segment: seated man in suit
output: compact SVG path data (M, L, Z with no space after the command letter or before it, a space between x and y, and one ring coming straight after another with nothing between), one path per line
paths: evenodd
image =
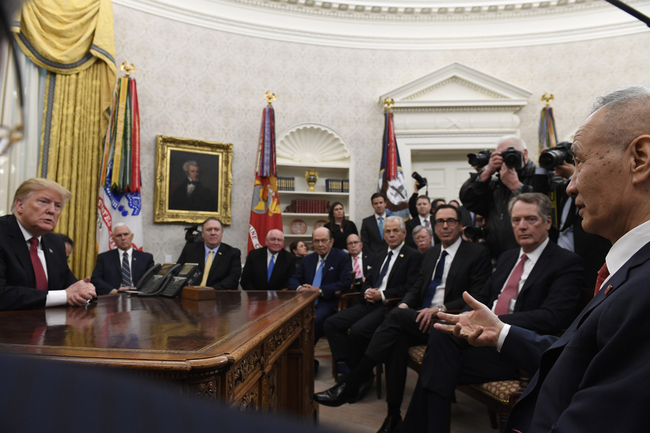
M416 226L431 227L431 203L429 197L425 195L419 195L416 202L417 216L406 221L407 235L405 240L406 244L412 248L417 248L416 244L413 238L414 230Z
M431 227L426 227L421 225L417 225L414 229L412 235L415 245L418 250L421 254L425 254L428 249L432 246L433 242L433 237L434 235Z
M243 290L281 290L288 288L288 281L295 271L295 263L296 257L284 249L284 236L282 231L275 229L271 229L267 234L265 242L266 246L262 248L251 250L247 258L242 275L240 284Z
M512 198L509 205L509 212L513 231L520 248L505 251L500 257L495 271L477 298L505 322L546 334L561 332L575 317L583 283L583 268L580 257L550 242L548 234L552 224L552 204L546 195L539 193L525 193ZM420 371L420 376L402 428L406 431L447 431L452 399L457 385L482 383L498 380L516 379L520 376L518 368L501 360L495 348L470 346L465 340L440 332L431 332L427 348Z
M361 359L370 340L375 331L383 322L385 315L385 307L381 301L392 298L403 297L408 289L415 283L421 266L422 256L419 252L407 246L404 242L406 231L403 220L396 216L389 216L384 223L384 237L389 247L378 254L373 262L370 274L363 286L360 294L361 302L354 306L343 310L335 314L326 320L324 328L332 353L333 362L345 361L349 368L353 369Z
M240 250L221 242L223 235L223 229L221 221L213 216L205 220L202 226L202 234L203 242L192 242L186 244L177 262L181 264L190 263L198 263L203 275L200 286L207 286L217 290L237 290L241 273L241 255Z
M568 194L575 199L585 232L601 235L613 244L600 271L595 286L595 296L561 337L540 336L518 326L511 326L467 296L468 303L476 311L462 316L445 315L441 318L453 324L448 326L435 325L440 329L468 339L470 343L499 349L502 358L520 365L528 371L537 371L509 415L505 432L622 432L643 431L647 428L648 384L650 380L650 340L646 337L650 331L650 293L647 288L650 275L650 213L647 208L650 188L650 126L650 85L631 85L599 97L590 116L578 130L571 148L576 164L576 171L567 189Z
M132 247L133 234L125 223L116 223L113 228L113 239L117 248L98 255L95 268L92 274L91 281L95 286L98 295L107 294L118 290L134 290L136 284L146 271L154 265L154 260L151 254L136 250Z
M385 211L386 205L386 197L380 193L374 193L371 197L372 206L375 212L373 215L363 219L360 235L361 240L367 248L376 253L384 249L387 245L383 238L383 225L387 215Z
M366 280L370 273L375 255L372 251L363 251L363 242L361 242L359 236L355 234L350 234L347 239L347 248L349 253L351 264L351 270L355 273L354 282L354 291L360 291L362 285Z
M350 290L352 282L350 262L348 255L344 252L333 247L333 240L329 229L322 227L314 230L312 237L312 242L314 246L315 254L309 254L304 257L300 266L289 281L289 289L301 291L315 291L321 293L316 303L314 325L315 333L314 344L323 334L323 324L327 318L336 312L338 308L336 292L345 292Z
M392 309L373 336L363 358L355 370L341 383L327 391L316 394L315 399L324 405L335 406L356 401L360 383L366 383L368 377L372 378L372 370L378 362L386 363L386 377L388 414L379 432L394 432L401 422L400 408L402 403L407 373L409 347L420 344L426 344L429 338L430 322L432 315L441 310L452 310L461 309L465 304L461 297L464 290L474 294L478 294L491 273L491 265L489 251L484 246L463 241L461 237L462 225L459 221L460 215L456 209L448 205L441 205L434 215L434 225L441 243L428 250L424 257L422 267L416 281L409 289L398 308Z
M54 181L40 178L33 178L22 183L15 192L12 210L13 214L0 217L0 310L14 310L37 309L68 304L75 306L85 305L87 301L96 296L95 288L90 282L90 276L79 282L68 268L64 244L60 237L52 233L65 204L71 197L71 193Z

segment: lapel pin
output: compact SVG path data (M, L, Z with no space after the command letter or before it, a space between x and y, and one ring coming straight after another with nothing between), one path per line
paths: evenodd
M132 260L135 261L137 260L134 256Z
M49 252L52 253L53 253L52 249L49 249Z
M402 258L405 256L402 254L400 254L399 257Z

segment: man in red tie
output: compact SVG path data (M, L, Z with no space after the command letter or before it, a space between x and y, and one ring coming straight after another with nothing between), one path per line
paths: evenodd
M519 248L508 250L500 256L495 272L487 281L478 299L504 322L545 334L553 334L565 329L575 317L583 283L583 268L580 257L551 243L547 234L551 226L552 204L546 195L535 193L524 193L513 198L509 204L512 226ZM514 379L519 377L518 368L503 362L494 347L472 347L465 340L446 333L432 331L421 367L419 380L401 431L447 432L452 398L457 385L481 383L498 380Z
M34 178L23 182L16 191L12 208L13 214L0 217L0 310L14 310L35 309L68 304L79 307L97 295L89 277L78 282L69 269L63 241L60 237L50 233L55 228L66 201L71 198L71 193L53 181L40 178Z

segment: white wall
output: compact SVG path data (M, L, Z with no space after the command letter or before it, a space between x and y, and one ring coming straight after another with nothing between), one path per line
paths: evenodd
M245 251L257 142L265 91L272 90L279 99L275 102L277 135L294 124L313 122L324 124L339 132L352 147L356 168L355 190L357 223L372 211L369 199L379 167L383 124L382 109L377 102L379 95L423 76L454 61L458 61L533 92L529 105L518 113L521 120L521 134L531 148L536 148L541 95L547 91L555 95L554 109L560 138L569 138L587 115L589 107L597 95L618 86L648 80L650 31L639 35L563 44L515 48L446 51L388 51L335 48L273 41L237 35L185 24L114 5L114 22L117 63L127 60L136 65L142 129L142 165L145 250L154 253L156 261L163 261L165 254L179 255L183 242L183 225L153 224L155 136L159 134L234 143L233 186L233 224L225 232L224 241Z

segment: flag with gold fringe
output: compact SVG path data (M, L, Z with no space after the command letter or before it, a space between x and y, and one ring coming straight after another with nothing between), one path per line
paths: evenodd
M255 178L250 217L248 243L248 253L253 249L265 247L265 239L268 231L274 229L283 230L277 183L277 177L274 110L270 101L276 97L267 91L268 105L263 111L258 147Z
M130 78L127 73L126 77L119 78L114 91L109 122L104 140L104 146L100 172L98 202L97 233L97 248L98 254L116 248L112 236L113 227L118 223L125 223L134 235L133 248L143 250L143 228L141 208L140 136L139 111L136 82L134 78Z
M394 102L389 97L385 102L386 110L384 114L385 120L382 157L378 180L378 187L377 191L382 193L388 198L386 210L387 215L399 216L405 220L409 219L408 199L408 195L395 135L393 119L393 114L391 110L391 106Z

